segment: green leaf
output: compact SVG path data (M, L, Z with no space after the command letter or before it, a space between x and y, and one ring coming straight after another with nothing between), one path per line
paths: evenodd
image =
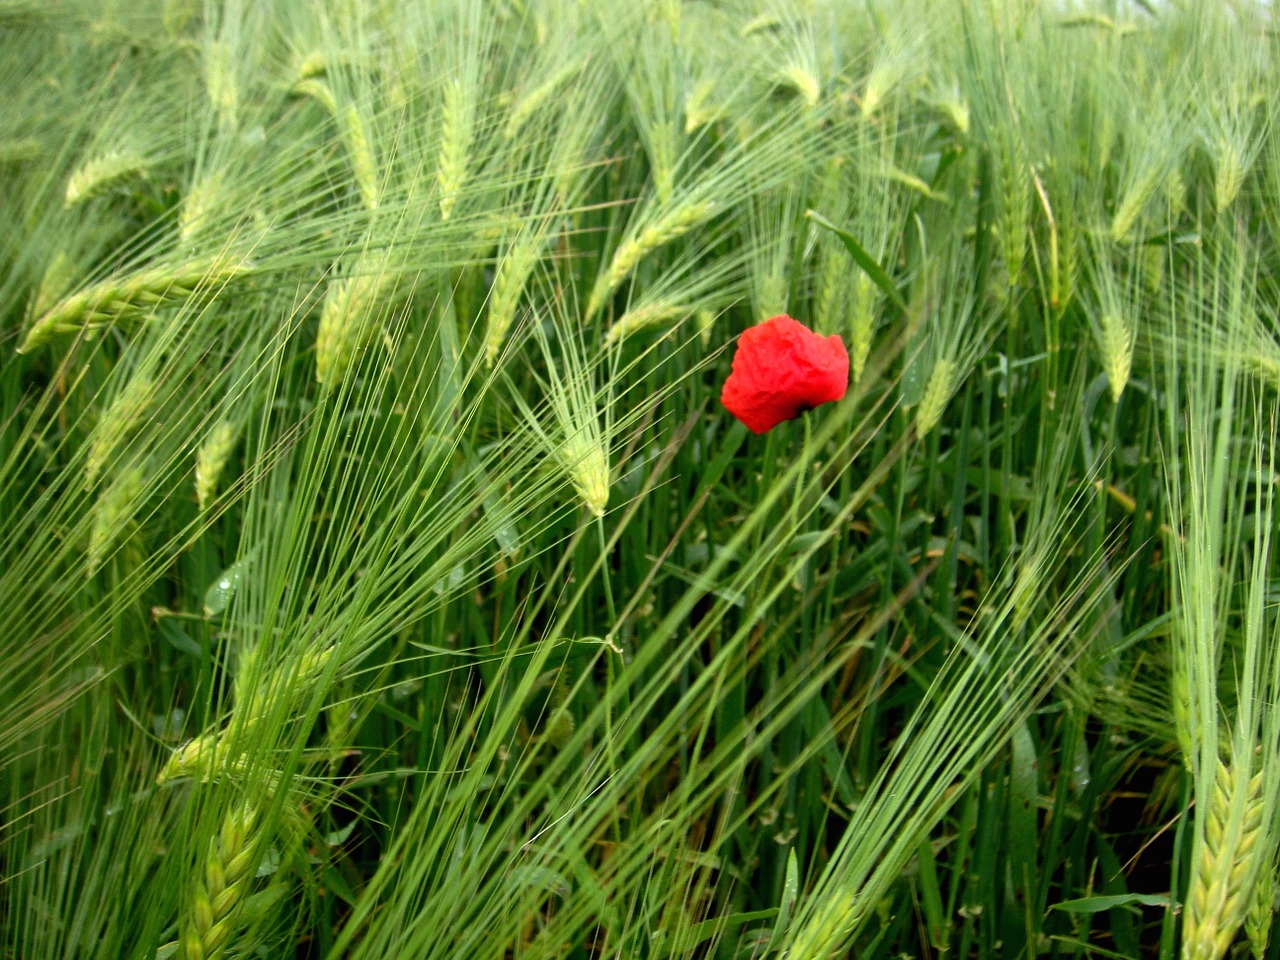
M1051 905L1051 909L1057 909L1068 913L1091 914L1131 905L1137 905L1170 908L1174 903L1168 895L1155 895L1131 893L1115 895L1090 897L1066 901Z
M204 594L203 605L205 616L212 619L225 611L233 598L240 583L246 574L250 559L246 557L233 564L216 577Z
M157 623L157 629L160 635L171 645L180 652L198 659L202 657L203 651L199 643L182 630L172 618L162 616ZM208 599L208 594L206 594L206 604Z
M823 217L812 209L806 211L805 216L821 226L837 235L855 261L867 274L899 311L906 313L905 299L882 266L866 251L852 234Z
M772 950L781 943L789 925L792 913L798 897L799 886L798 863L794 846L789 850L782 896L776 920L765 951Z

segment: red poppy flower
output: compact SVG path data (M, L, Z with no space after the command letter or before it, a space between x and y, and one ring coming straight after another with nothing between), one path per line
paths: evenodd
M746 330L740 337L731 372L723 387L721 399L726 408L756 434L762 434L779 424L821 404L838 400L846 393L849 375L849 357L842 340L838 335L823 337L785 314L773 317Z

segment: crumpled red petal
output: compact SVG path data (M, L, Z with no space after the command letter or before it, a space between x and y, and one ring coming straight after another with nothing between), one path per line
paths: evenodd
M785 314L773 317L744 331L739 340L730 375L722 388L721 400L726 408L756 434L762 434L779 424L821 404L838 400L844 396L848 387L849 357L842 339L836 335L823 337Z

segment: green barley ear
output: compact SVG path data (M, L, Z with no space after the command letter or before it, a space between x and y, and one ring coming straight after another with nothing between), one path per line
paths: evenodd
M1265 844L1264 829L1266 802L1262 795L1262 772L1250 777L1237 757L1229 764L1219 760L1208 810L1200 813L1205 819L1203 830L1198 836L1183 924L1183 960L1221 960L1244 921L1251 903L1259 856Z
M203 232L207 231L211 219L216 218L219 205L225 201L223 194L223 178L221 173L210 173L200 178L193 183L182 200L178 224L180 245L184 247L191 247Z
M63 250L58 250L50 260L43 273L32 300L29 314L31 318L41 317L55 305L59 299L65 296L80 273L79 264Z
M1229 207L1239 193L1244 181L1246 172L1245 159L1237 145L1226 138L1215 144L1214 155L1214 191L1215 209L1222 211Z
M669 325L690 313L691 309L688 305L660 300L655 302L637 306L629 310L611 324L606 333L605 341L607 345L614 345L641 331Z
M496 360L515 317L520 299L537 262L546 239L545 230L530 225L520 232L499 261L489 295L487 324L485 333L484 348L486 362L491 366Z
M569 321L547 321L556 330L561 348L559 359L554 353L543 321L535 315L530 326L547 369L547 406L551 422L548 428L518 394L513 400L557 467L565 474L589 511L596 517L603 516L610 496L611 476L608 443L611 410L608 396L599 397L595 388L592 369L588 364L580 333L570 330Z
M205 511L216 495L220 477L237 443L237 430L229 420L222 419L212 427L197 451L195 470L195 487L198 505L201 512Z
M96 197L127 180L137 177L144 178L148 175L149 167L147 161L141 154L128 150L111 150L90 158L73 171L67 182L63 206L69 209Z
M717 88L715 81L711 79L703 79L694 84L685 96L684 105L685 120L684 131L687 136L721 118L725 112L725 106L716 100Z
M804 202L797 189L788 186L762 194L749 204L750 215L748 225L750 241L749 275L756 319L761 320L789 311L789 280L796 233Z
M144 473L141 466L132 466L121 471L101 495L95 505L86 558L86 576L92 576L98 570L112 548L130 528L144 492Z
M999 208L1001 240L1009 287L1017 286L1026 252L1031 186L1030 165L1024 140L1019 133L1016 120L1003 126L1006 134L998 145L997 151L1000 185Z
M441 219L448 220L452 213L459 193L467 178L474 123L474 107L468 87L459 79L453 78L446 83L441 111L440 128L440 151L438 160L436 181Z
M1112 252L1106 248L1106 240L1099 240L1092 255L1092 272L1095 280L1093 293L1086 301L1086 312L1106 373L1113 403L1119 401L1130 378L1136 338L1137 290L1137 273L1133 259L1129 262L1127 279L1118 276Z
M225 133L237 129L240 107L240 85L236 67L235 55L230 44L223 40L215 40L208 44L205 51L205 79L208 98L218 118L219 126Z
M85 489L93 486L102 469L138 426L152 399L154 384L148 375L140 373L133 375L106 408L94 429L85 466Z
M349 156L354 179L363 204L369 211L378 208L380 196L380 178L370 136L369 126L355 104L348 104L339 111L337 118L340 134Z
M876 324L876 313L878 301L878 290L868 274L859 269L854 279L851 293L850 328L850 355L851 381L855 384L859 381L869 356Z
M1193 709L1190 681L1189 668L1178 647L1174 647L1171 669L1170 682L1171 712L1174 723L1174 730L1184 764L1188 771L1193 771L1196 760L1196 738L1191 717Z
M379 268L365 272L358 263L353 274L330 281L322 304L316 341L316 379L324 388L333 389L341 384L359 351L367 345L377 329L376 318L386 307L388 298L395 292L395 280Z
M252 884L262 841L258 812L250 802L244 801L226 813L217 836L212 839L186 911L181 918L180 948L186 960L221 960L236 930L239 911L247 897Z
M607 452L598 430L584 425L564 440L556 451L556 456L571 478L574 487L591 513L598 517L603 516L609 499L610 491L610 469Z
M193 738L174 751L156 777L157 784L162 785L181 778L192 777L208 782L226 770L230 752L227 741L221 731L213 731Z
M1099 321L1102 333L1102 347L1106 365L1106 371L1113 402L1118 402L1129 379L1134 346L1130 323L1113 311L1104 312Z
M127 275L111 277L65 298L40 316L29 330L17 352L26 353L60 335L96 329L139 317L161 307L177 305L215 293L228 282L251 272L246 263L223 257L192 260L184 263L149 266Z
M369 210L377 209L380 200L381 180L369 124L358 106L352 102L340 104L331 85L319 76L304 73L291 89L293 94L312 98L329 113L337 125L340 139L347 154L356 188L362 203ZM306 70L309 62L305 61L300 69Z
M529 89L523 91L513 100L503 132L504 139L513 140L530 119L557 96L570 80L582 72L584 65L581 61L569 61L553 71L548 77Z
M680 202L664 207L658 206L651 209L648 216L640 218L644 225L630 230L616 250L607 268L595 284L588 302L586 313L588 317L594 316L604 304L607 298L627 279L638 264L655 250L686 234L709 219L717 209L714 201L686 197Z
M309 97L317 102L332 116L336 117L338 110L337 100L331 88L327 82L315 76L305 76L294 84L291 92L296 95Z
M953 357L941 356L935 361L917 410L915 424L917 436L924 437L936 427L952 396L957 385L957 365Z
M1277 858L1273 855L1264 859L1259 869L1252 893L1244 924L1252 955L1257 960L1262 960L1266 955L1277 904Z

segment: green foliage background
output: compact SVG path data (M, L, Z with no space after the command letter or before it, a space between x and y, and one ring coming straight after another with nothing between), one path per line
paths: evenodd
M1280 587L1273 571L1280 191L1275 23L1268 5L798 0L563 0L0 2L0 954L5 957L784 957L1275 956L1270 940L1280 842ZM718 404L737 333L783 311L850 346L849 395L757 438Z

